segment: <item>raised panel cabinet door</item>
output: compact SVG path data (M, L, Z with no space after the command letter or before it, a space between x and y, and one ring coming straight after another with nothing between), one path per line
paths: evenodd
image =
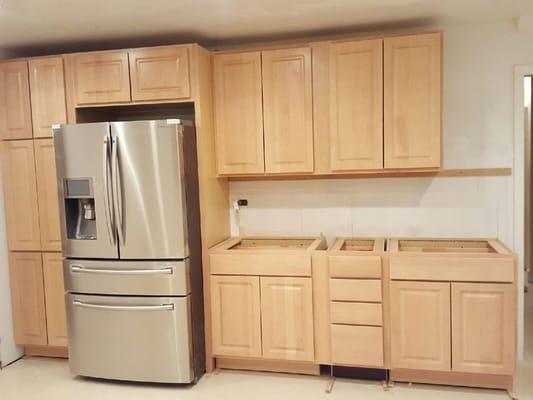
M107 103L131 102L128 56L127 51L113 51L111 52L106 52L75 54L72 61L73 68L74 94L76 105Z
M63 259L61 253L42 253L43 265L44 287L44 294L45 298L47 327L48 344L52 346L56 346L67 347L67 324L66 319L65 294L63 272Z
M12 251L41 251L38 201L35 166L34 145L33 140L10 141L2 142L2 162L6 221L8 248Z
M15 340L18 345L47 345L47 334L43 274L41 255L39 252L9 252L9 262L13 316Z
M52 137L52 125L57 124L63 124L67 122L66 108L65 83L63 61L62 57L49 57L29 60L29 72L31 95L31 103L34 137Z
M34 141L35 151L36 175L40 225L41 247L42 251L61 251L61 239L58 196L55 163L54 145L52 139L39 139Z
M382 39L334 43L330 45L330 157L331 171L345 171L383 168L383 67L382 63L383 43Z
M464 283L452 283L452 370L456 372L509 375L513 375L515 368L515 344L516 328L514 299L516 295L513 284L486 284Z
M390 286L391 320L391 362L393 368L404 368L441 371L450 371L451 366L450 309L450 283L424 282L392 281Z
M0 63L0 138L4 140L9 139L23 139L32 138L33 134L30 95L30 89L28 75L28 65L26 61L13 61L11 62Z
M214 97L217 171L219 175L244 174L255 174L264 172L263 114L261 68L261 52L245 52L241 53L222 54L214 56Z
M441 119L442 75L442 35L438 33L384 38L384 138L385 168L439 168L441 164Z
M189 54L189 47L185 46L179 46L175 47L169 47L128 50L130 71L132 99L134 101L165 100L182 99L190 97Z
M290 49L263 51L262 56L263 97L264 105L265 169L267 173L312 173L314 168L313 140L312 89L311 48L295 48Z
M314 361L312 278L274 277L261 277L261 314L263 357L270 359L287 360Z
M261 357L261 331L260 298L259 277L247 276L215 276L210 276L211 295L212 329L213 352L214 356L230 356Z

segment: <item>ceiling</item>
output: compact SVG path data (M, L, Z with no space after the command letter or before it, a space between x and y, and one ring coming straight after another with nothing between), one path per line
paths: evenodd
M207 45L217 45L308 34L320 34L383 29L486 22L509 19L533 13L533 0L527 0L0 0L0 48L30 54L46 53L56 51L86 50L95 47L103 48L114 47L116 42L126 46L194 41Z

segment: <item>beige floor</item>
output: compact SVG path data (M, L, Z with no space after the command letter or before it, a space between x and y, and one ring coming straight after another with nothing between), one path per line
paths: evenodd
M324 392L326 377L312 377L278 374L225 371L202 378L196 386L188 387L130 384L75 378L69 375L67 362L63 360L36 358L28 358L20 361L0 371L0 400L61 400L65 399L88 400L141 400L185 399L189 400L288 399L292 400L303 399L309 400L318 399L369 399L408 400L424 399L439 400L443 399L458 400L492 400L509 398L504 391L446 387L440 386L398 384L388 392L384 392L379 383L373 382L340 379L336 381L333 392L329 395ZM533 291L527 296L528 310L526 341L527 348L525 360L521 363L515 385L515 395L520 399L533 399Z

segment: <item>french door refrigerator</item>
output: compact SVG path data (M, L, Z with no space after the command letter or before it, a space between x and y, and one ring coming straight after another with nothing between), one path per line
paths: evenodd
M205 358L204 345L201 259L195 129L188 121L162 120L155 121L111 122L54 126L54 136L63 251L70 367L73 374L91 377L148 382L185 383L195 382L204 372Z

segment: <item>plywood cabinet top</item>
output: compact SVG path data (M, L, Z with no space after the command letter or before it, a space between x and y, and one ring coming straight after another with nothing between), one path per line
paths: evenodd
M211 254L264 253L272 252L276 253L283 252L288 252L292 254L297 253L304 253L315 250L325 249L326 242L324 237L233 237L215 246L210 250Z
M451 254L467 256L469 255L494 256L500 256L502 255L512 257L513 255L511 251L497 239L484 239L424 238L397 238L389 240L389 252L396 254L408 254L412 255L433 254Z
M329 254L350 255L371 255L385 252L385 248L386 238L353 237L344 237L342 238L336 238L328 250Z

